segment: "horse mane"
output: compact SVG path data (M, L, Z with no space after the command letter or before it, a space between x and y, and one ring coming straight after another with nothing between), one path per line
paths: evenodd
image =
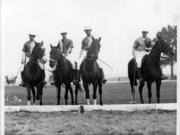
M35 60L42 58L44 55L44 50L42 48L42 43L39 43L35 42L35 45L33 49L31 54L30 59L37 59Z
M90 55L91 58L92 54L94 58L97 59L99 51L100 51L100 46L101 48L100 43L100 39L94 39L93 37L93 40L90 46L87 51L87 59Z
M30 61L28 63L30 72L33 73L35 73L36 72L38 67L39 67L38 63L38 59L41 59L44 55L44 51L42 47L42 43L44 42L39 43L35 42L35 45L33 49L30 57Z
M52 58L53 56L53 59L57 61L57 67L61 67L59 66L63 64L61 63L63 63L65 59L60 50L60 46L58 45L55 47L51 46L51 54L50 54ZM53 49L53 50L52 51L52 49Z

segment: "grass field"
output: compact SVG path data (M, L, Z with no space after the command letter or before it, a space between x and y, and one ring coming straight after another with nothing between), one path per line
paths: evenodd
M5 113L5 135L176 135L176 111L169 111L153 110L151 111L135 111L131 112L115 111L95 111L87 112L83 114L76 112L62 112L40 113L23 112Z
M131 100L131 90L128 82L123 82L125 83L108 83L103 86L103 100L104 104L129 104L129 103ZM24 88L17 86L9 86L5 88L5 96L6 98L9 94L9 101L5 101L5 105L26 105L27 97L27 90ZM161 103L176 103L176 81L166 81L162 83L161 90ZM44 88L43 93L43 104L48 105L55 105L57 100L56 97L56 88L52 86L47 86L47 88ZM155 84L153 84L152 89L152 102L155 103L156 103L156 95ZM80 103L85 103L85 93L84 91L81 93L79 93L79 97L78 98ZM146 103L148 102L148 98L146 85L145 84L143 92L145 104ZM136 103L140 103L139 96L139 92L137 86L136 88L136 92L135 96L136 100ZM64 104L64 87L61 92L61 104ZM18 102L14 100L13 96L16 96L23 101L22 102ZM99 99L99 95L97 91L98 100ZM70 102L70 94L69 96L69 104ZM92 90L90 92L92 96ZM90 89L92 89L93 88L91 86ZM92 104L92 99L91 102Z

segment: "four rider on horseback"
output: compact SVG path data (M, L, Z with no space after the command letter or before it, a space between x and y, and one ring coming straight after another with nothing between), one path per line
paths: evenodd
M144 81L142 77L141 69L142 61L143 57L150 52L152 47L152 43L151 39L146 35L148 35L148 31L144 30L142 32L142 36L136 39L134 43L132 51L134 59L136 63L136 69L138 76L140 82ZM80 66L82 62L85 58L87 54L87 51L90 46L92 42L94 37L91 35L92 30L90 27L86 26L85 25L84 30L86 37L82 39L82 44L81 48L77 62L77 68L76 66L78 72L75 73L79 75L75 75L78 76L79 76L80 72L79 73ZM73 62L69 54L71 54L73 46L73 42L71 39L67 38L67 33L66 31L62 31L61 34L62 38L58 43L58 44L60 47L59 51L61 51L61 52L65 58L67 58L73 65ZM25 67L27 62L28 62L33 49L36 43L35 39L36 35L34 34L29 34L29 41L25 42L25 43L22 50L22 55L21 64L24 64L24 68ZM104 72L103 71L101 62L97 61L97 62L102 79L103 84L104 83L107 81L104 76ZM39 65L43 71L44 76L45 76L45 72L44 65L46 63L47 59L44 58L43 60L39 61L38 60ZM24 79L24 69L21 73L22 81L23 82L19 85L24 87L25 86ZM52 81L51 84L54 85L54 79L50 80ZM43 83L46 84L46 82L47 81L43 80ZM77 80L73 80L73 82L77 82Z

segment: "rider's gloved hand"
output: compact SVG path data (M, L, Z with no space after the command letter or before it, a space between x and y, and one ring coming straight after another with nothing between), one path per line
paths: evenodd
M45 64L47 61L47 59L42 59L42 63Z

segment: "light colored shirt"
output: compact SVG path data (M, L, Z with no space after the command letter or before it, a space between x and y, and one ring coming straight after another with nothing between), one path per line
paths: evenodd
M82 45L81 49L84 50L86 50L87 52L87 50L91 44L92 42L92 36L88 37L85 37L82 41Z
M63 54L71 53L72 47L73 49L73 44L72 40L71 40L67 38L65 39L60 40L58 44L60 44L60 49Z
M25 52L26 57L30 57L30 56L35 45L35 41L27 41L24 45L22 50L23 52L24 54Z
M134 43L133 49L137 51L145 51L145 48L147 48L151 47L151 39L147 37L146 38L142 37L140 37L136 39Z

